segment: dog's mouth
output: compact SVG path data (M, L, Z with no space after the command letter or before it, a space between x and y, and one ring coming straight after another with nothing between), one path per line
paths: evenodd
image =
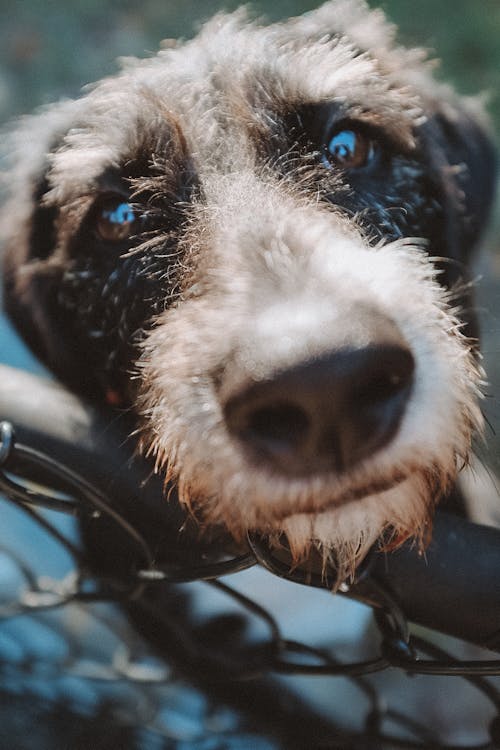
M415 363L410 349L394 325L379 316L378 327L384 334L383 339L362 347L343 347L309 359L260 379L247 381L235 388L233 378L229 377L230 388L219 387L217 392L228 440L240 457L245 473L268 487L268 500L257 503L258 513L257 525L276 524L298 513L309 515L320 513L390 490L408 477L412 467L390 464L379 469L379 458L395 439L404 416L413 387Z
M341 490L337 489L330 494L325 489L325 495L319 499L311 495L310 503L308 503L306 494L300 507L284 507L274 508L272 514L273 525L274 525L293 517L299 513L304 516L314 517L321 513L337 510L343 506L353 503L361 502L364 498L380 495L397 487L409 478L409 472L395 471L389 477L381 478L359 485L347 483ZM330 480L333 487L338 482L337 475L331 475ZM328 484L328 474L325 478Z

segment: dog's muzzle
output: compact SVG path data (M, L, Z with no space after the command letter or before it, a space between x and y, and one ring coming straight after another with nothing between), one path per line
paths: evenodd
M294 561L305 560L313 545L327 561L333 554L340 579L351 573L365 553L386 530L393 539L424 538L435 503L451 485L469 455L473 433L480 428L479 391L481 373L421 242L405 239L373 247L336 212L291 205L270 190L259 197L262 220L257 224L242 205L236 223L219 210L212 224L206 265L199 268L199 285L187 287L181 303L162 314L145 342L141 368L145 442L161 470L177 482L178 496L196 515L205 529L222 524L240 542L249 531L257 531L279 545L285 536Z

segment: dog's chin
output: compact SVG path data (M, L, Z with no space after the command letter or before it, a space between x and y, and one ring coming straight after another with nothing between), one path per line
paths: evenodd
M195 477L174 470L167 473L168 479L176 481L180 501L186 505L197 519L202 530L223 526L238 543L244 543L248 534L255 533L266 540L275 551L286 547L291 567L306 564L313 558L321 560L322 571L331 579L333 570L338 584L354 577L356 569L376 542L394 548L411 536L421 547L429 533L434 506L455 478L456 466L454 462L446 467L433 465L432 468L413 465L385 468L385 472L376 475L371 467L362 467L354 474L292 478L252 466L231 475L225 475L219 485L207 481L206 464Z
M338 584L355 576L356 569L374 545L392 549L396 548L410 537L414 538L416 545L423 547L430 531L434 506L440 495L436 490L435 483L422 472L392 482L380 483L379 488L356 489L312 512L291 513L280 521L268 536L275 545L279 543L279 532L286 537L286 542L294 565L304 564L314 552L319 553L323 572L336 576Z

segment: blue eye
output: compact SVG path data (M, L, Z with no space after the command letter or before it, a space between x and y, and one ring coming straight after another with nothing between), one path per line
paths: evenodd
M124 225L132 223L136 219L132 208L129 203L120 203L115 209L103 209L102 216L110 222L114 224Z
M376 152L376 144L365 134L358 130L346 128L335 132L325 146L322 158L323 164L328 167L332 166L336 166L342 169L357 169L367 166L374 159Z
M96 231L101 238L106 241L116 243L124 241L137 232L137 215L130 203L126 202L121 197L115 196L104 199L98 209L95 222Z

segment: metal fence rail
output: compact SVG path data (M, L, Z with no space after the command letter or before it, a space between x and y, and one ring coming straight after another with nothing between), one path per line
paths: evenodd
M32 411L0 405L6 418L0 425L0 509L16 507L65 559L62 577L42 574L25 549L0 533L0 707L0 748L19 747L11 742L12 731L23 737L23 748L115 748L122 750L257 748L341 748L349 750L391 748L500 747L500 691L491 676L500 675L499 659L464 661L448 654L421 630L412 631L407 618L425 620L444 630L498 650L500 591L500 533L442 516L437 524L438 543L425 563L410 548L392 556L371 555L353 586L343 585L343 593L371 604L379 637L375 653L348 663L331 650L286 637L286 628L257 599L226 580L257 564L292 581L324 589L331 586L331 580L310 570L291 570L259 537L250 538L245 549L188 543L160 559L156 538L150 539L124 508L129 507L115 485L94 483L84 447L96 424L87 422L87 437L80 432L81 451L61 462L52 431L45 440L50 451L40 450L40 437L27 434L26 422L37 423ZM461 745L445 744L429 730L426 718L389 706L368 675L395 667L400 671L401 691L414 674L448 675L451 697L457 676L467 680L490 707L491 720L483 741ZM304 703L278 676L347 677L363 695L359 726L351 732L341 728ZM192 613L192 580L231 602L229 615L223 608L200 623ZM27 715L44 715L44 726L53 724L50 744L32 744L23 734ZM37 383L49 412L53 408L52 395L73 417L72 444L78 412L67 394ZM67 517L74 519L83 532L83 541L56 520ZM464 603L450 614L450 606L433 606L445 597ZM121 464L121 481L129 483L138 479ZM107 685L106 698L97 698L93 693L95 684ZM98 434L117 450L115 439L101 426ZM457 580L454 594L445 593L454 573ZM80 639L83 631L91 652L84 655ZM108 460L98 449L91 462ZM40 654L35 640L51 646ZM74 467L83 466L83 477ZM140 494L139 483L131 491Z

